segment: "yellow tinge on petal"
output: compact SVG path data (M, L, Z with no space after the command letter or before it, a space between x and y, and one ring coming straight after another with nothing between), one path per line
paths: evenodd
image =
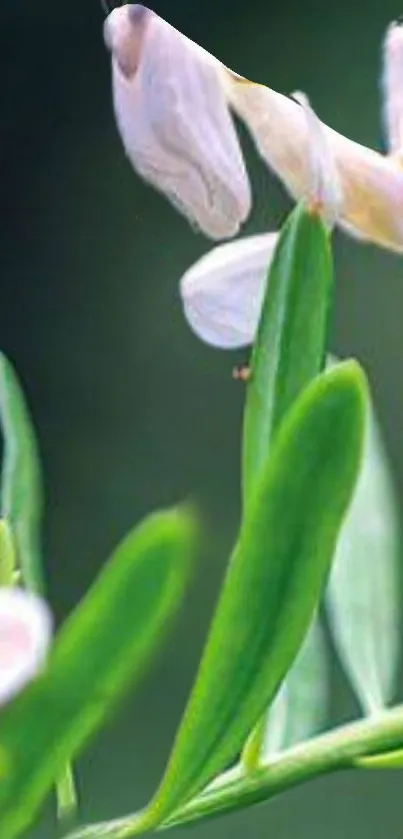
M316 115L311 106L307 96L302 91L294 92L293 97L303 108L308 136L308 163L310 167L307 176L308 184L305 198L311 206L319 212L331 228L337 222L342 199L341 187L333 153L325 128Z
M215 59L150 10L138 4L128 4L112 11L105 24L105 41L112 54L113 88L114 104L117 122L126 151L136 171L145 179L167 195L192 223L213 239L233 237L249 215L251 204L250 187L238 139L220 79L220 65Z
M352 234L393 250L403 252L403 170L396 159L381 154L346 138L323 124L326 139L334 159L340 183L341 197L339 212L339 222ZM264 86L247 82L227 70L225 74L225 83L229 100L235 111L247 126L262 157L270 168L279 176L294 198L301 199L309 192L310 176L310 156L309 152L310 134L303 108L293 100Z
M129 4L116 9L108 16L105 26L105 40L112 54L114 105L118 125L126 151L136 171L170 198L195 226L214 239L234 237L248 216L251 205L250 187L239 143L230 113L230 106L247 126L263 159L281 179L296 200L308 196L312 184L310 151L312 136L305 108L290 98L238 76L151 11L140 4ZM385 70L384 74L385 118L392 155L385 156L348 139L320 122L340 186L339 223L351 234L395 251L403 252L403 168L400 157L402 126L401 118L403 50L402 28L395 23L388 29L385 45Z

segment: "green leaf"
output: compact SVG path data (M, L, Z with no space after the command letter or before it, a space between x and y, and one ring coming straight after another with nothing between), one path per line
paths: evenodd
M46 672L3 711L0 720L0 811L1 839L12 839L30 824L45 795L67 761L78 752L91 734L101 726L130 682L139 679L156 645L166 631L166 623L176 610L189 574L189 558L194 546L195 526L193 517L185 509L152 516L130 533L117 549L89 592L59 632Z
M327 595L327 604L330 624L341 661L365 713L378 712L392 697L395 685L399 651L400 625L400 598L401 584L399 567L401 558L400 518L388 463L373 410L369 408L363 463L357 487L339 539Z
M23 582L32 591L42 594L44 589L39 531L43 505L41 471L35 434L23 392L13 367L8 359L0 352L0 420L4 437L3 469L1 487L1 499L2 515L10 524L16 549L18 564L21 570Z
M325 356L330 305L333 282L333 266L328 232L320 216L301 203L289 217L282 230L271 264L258 332L252 355L250 380L248 386L244 421L243 454L244 502L247 503L264 465L274 433L292 404L304 388L322 369ZM249 737L242 755L243 767L249 771L256 767L267 749L263 746L266 734L268 722L266 713ZM290 723L288 712L294 704L298 705L298 699L288 701L288 688L284 688L271 715L271 729L279 732L282 725L288 727ZM297 676L292 677L292 696L298 695ZM321 683L318 683L318 702L321 695Z
M332 258L328 233L319 215L306 209L305 204L300 204L289 217L281 232L271 265L258 333L252 355L251 366L252 375L248 384L244 424L243 465L244 499L248 499L265 463L274 432L296 398L310 381L322 369L325 355L327 330L333 280Z
M269 763L271 759L285 749L309 739L320 731L326 719L328 691L326 649L319 618L315 618L311 625L295 660L269 710L254 730L245 747L242 760L246 769Z
M41 467L35 431L21 386L11 362L0 352L0 419L4 439L1 490L1 502L3 518L3 529L0 534L0 549L4 565L7 553L9 565L13 554L14 571L9 583L21 582L29 589L38 594L44 595L45 591L40 540L40 530L43 508L43 497ZM62 812L67 799L66 793L73 793L74 781L71 767L66 767L57 783L58 811ZM75 791L70 797L70 812L76 799Z
M311 621L327 576L339 529L354 486L360 463L366 392L365 380L357 364L351 362L319 377L308 387L289 411L278 432L265 468L245 518L229 568L195 684L176 739L164 779L140 826L151 828L205 786L217 774L235 759L249 731L273 698L293 661Z

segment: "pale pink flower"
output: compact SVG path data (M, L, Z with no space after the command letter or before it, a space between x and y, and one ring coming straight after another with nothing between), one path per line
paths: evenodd
M33 594L18 588L6 588L0 588L0 706L4 704L17 694L33 679L40 673L44 665L51 639L52 629L52 619L48 608L44 601Z
M166 195L188 218L192 223L213 239L227 238L235 235L249 214L251 205L250 187L238 139L220 79L221 65L207 53L150 10L138 4L129 4L113 10L105 22L105 41L112 53L113 96L117 123L128 157L139 174Z
M113 90L116 119L127 154L137 172L169 197L191 222L214 240L235 236L250 212L251 201L249 182L231 114L235 112L246 125L262 159L281 180L295 200L310 200L313 192L336 222L351 235L397 252L403 252L403 28L397 23L390 25L385 38L385 62L383 79L384 113L390 151L385 155L351 140L321 123L305 103L239 76L144 6L130 3L112 11L105 22L105 39L112 55ZM274 234L264 234L247 242L231 245L204 258L188 271L180 284L186 313L195 332L214 345L235 346L253 341ZM320 182L316 183L314 173L320 173Z

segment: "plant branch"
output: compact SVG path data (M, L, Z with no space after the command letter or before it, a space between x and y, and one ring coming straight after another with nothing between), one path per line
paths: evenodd
M286 751L267 765L235 780L233 770L223 775L208 789L175 812L159 829L165 829L175 826L183 826L238 810L265 801L286 790L313 778L339 770L353 768L356 760L364 756L396 750L403 747L403 704L391 710L364 720L343 726ZM148 810L118 820L91 825L68 835L65 839L127 839L132 836L141 835L150 824Z

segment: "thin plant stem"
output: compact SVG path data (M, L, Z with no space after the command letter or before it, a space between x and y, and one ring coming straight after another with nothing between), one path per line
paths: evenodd
M132 836L137 836L152 829L165 829L175 826L184 826L239 810L265 801L282 792L311 779L343 769L354 768L361 757L398 750L403 747L403 704L395 708L363 720L343 726L290 749L275 758L272 762L234 780L233 770L220 776L208 789L172 814L170 818L161 825L152 825L152 808L118 820L91 825L69 834L65 839L127 839Z

